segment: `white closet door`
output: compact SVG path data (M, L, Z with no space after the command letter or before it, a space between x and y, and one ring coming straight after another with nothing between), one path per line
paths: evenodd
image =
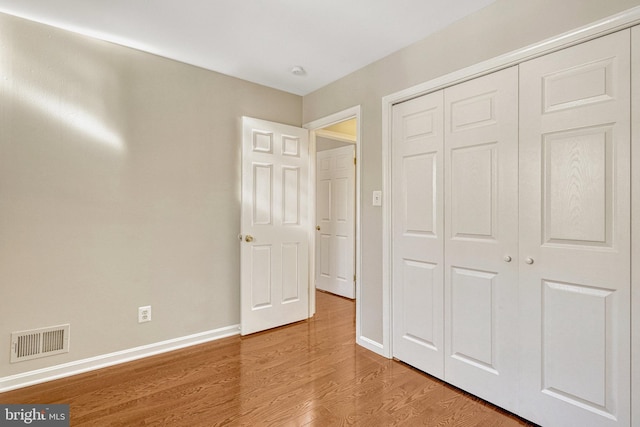
M520 415L545 426L630 426L630 76L630 34L627 30L557 52L522 64L520 86L520 260L521 366L522 373Z
M393 106L392 151L392 187L393 267L393 352L395 357L437 377L443 378L443 203L443 114L442 110L443 96L441 91Z
M516 411L517 362L518 234L518 68L514 67L445 89L445 338L445 380L471 393L512 411Z

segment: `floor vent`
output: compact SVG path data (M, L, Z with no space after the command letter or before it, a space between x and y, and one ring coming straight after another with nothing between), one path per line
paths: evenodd
M70 324L62 325L25 331L15 332L11 334L11 363L19 362L69 352L69 342Z

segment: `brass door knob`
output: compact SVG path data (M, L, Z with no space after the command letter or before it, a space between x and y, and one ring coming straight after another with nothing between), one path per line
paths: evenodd
M254 239L253 236L249 235L246 235L245 240L245 241L251 243L249 242L253 242Z
M316 226L316 230L319 231L321 230L321 228L318 224L318 226Z

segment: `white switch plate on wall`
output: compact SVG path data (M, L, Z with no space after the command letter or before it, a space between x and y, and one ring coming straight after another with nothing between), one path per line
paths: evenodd
M382 206L382 192L379 190L375 190L377 191L373 191L373 198L372 205L375 206Z

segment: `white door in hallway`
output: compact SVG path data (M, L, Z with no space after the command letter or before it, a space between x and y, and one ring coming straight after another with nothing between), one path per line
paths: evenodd
M626 30L523 63L520 67L520 247L521 373L520 415L546 426L630 426L630 55L630 33Z
M316 159L316 265L316 288L351 299L355 298L354 274L355 262L354 256L355 248L355 150L353 145L318 152Z
M443 193L443 92L439 91L393 106L392 151L392 223L393 243L392 247L393 271L392 283L393 319L393 356L415 367L439 378L444 378L443 305L443 254L444 250Z
M243 117L241 239L241 331L243 335L302 320L309 317L309 294L308 261L310 228L308 205L308 174L309 168L308 133L306 129L251 118Z

